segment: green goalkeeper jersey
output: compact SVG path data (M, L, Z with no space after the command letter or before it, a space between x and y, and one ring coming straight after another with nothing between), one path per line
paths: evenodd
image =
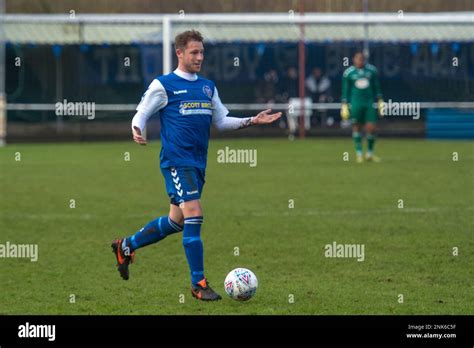
M375 97L382 98L382 94L378 77L377 70L373 65L367 64L361 69L357 69L354 65L344 71L342 85L342 96L341 101L355 105L370 105L374 102Z

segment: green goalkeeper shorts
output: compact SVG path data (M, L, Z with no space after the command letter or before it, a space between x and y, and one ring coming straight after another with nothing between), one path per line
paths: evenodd
M350 110L350 115L352 123L364 124L367 123L376 123L377 119L377 114L376 110L371 106L373 105L361 104L352 104Z

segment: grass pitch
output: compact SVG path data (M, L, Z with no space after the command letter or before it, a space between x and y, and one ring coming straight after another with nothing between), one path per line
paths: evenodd
M158 162L160 143L154 142L143 148L131 142L118 143L10 145L0 150L0 243L37 244L40 252L37 263L26 259L0 258L0 314L474 314L474 274L473 203L474 151L472 142L411 140L379 140L376 150L384 162L355 164L351 139L311 139L300 141L244 139L246 140L211 140L203 204L205 221L203 227L206 274L212 286L225 297L219 303L201 303L192 298L189 289L189 275L180 235L173 235L157 244L139 250L128 282L119 277L109 243L114 238L132 234L153 218L167 214L168 202ZM260 286L255 297L247 303L235 302L224 295L223 281L227 273L235 267L247 267L256 273ZM217 162L217 151L226 147L233 149L258 149L257 166L253 168L246 164L222 164ZM334 243L364 245L364 260L325 257L325 245ZM342 160L347 150L351 161ZM458 161L453 161L453 152L458 153ZM129 152L131 161L123 160Z

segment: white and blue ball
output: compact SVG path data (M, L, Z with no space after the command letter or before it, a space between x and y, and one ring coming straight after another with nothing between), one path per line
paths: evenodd
M246 301L252 298L255 294L258 287L258 282L257 278L253 272L248 269L244 268L236 268L229 273L225 279L224 283L225 291L232 299L240 301Z

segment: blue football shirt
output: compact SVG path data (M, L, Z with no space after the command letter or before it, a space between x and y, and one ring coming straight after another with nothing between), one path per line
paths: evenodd
M160 155L161 168L178 167L193 167L202 168L206 167L211 122L220 130L238 129L248 127L251 123L251 117L239 118L227 116L229 112L220 99L214 83L195 74L188 73L177 69L169 74L157 77L150 85L142 97L132 121L132 128L137 126L143 133L147 120L154 114L159 113L161 125L161 134L162 147Z
M161 134L162 147L160 155L161 168L184 166L188 166L202 168L206 168L209 137L212 120L212 99L215 85L212 81L199 77L194 81L187 80L177 75L174 72L157 78L166 91L168 102L166 106L160 110Z

